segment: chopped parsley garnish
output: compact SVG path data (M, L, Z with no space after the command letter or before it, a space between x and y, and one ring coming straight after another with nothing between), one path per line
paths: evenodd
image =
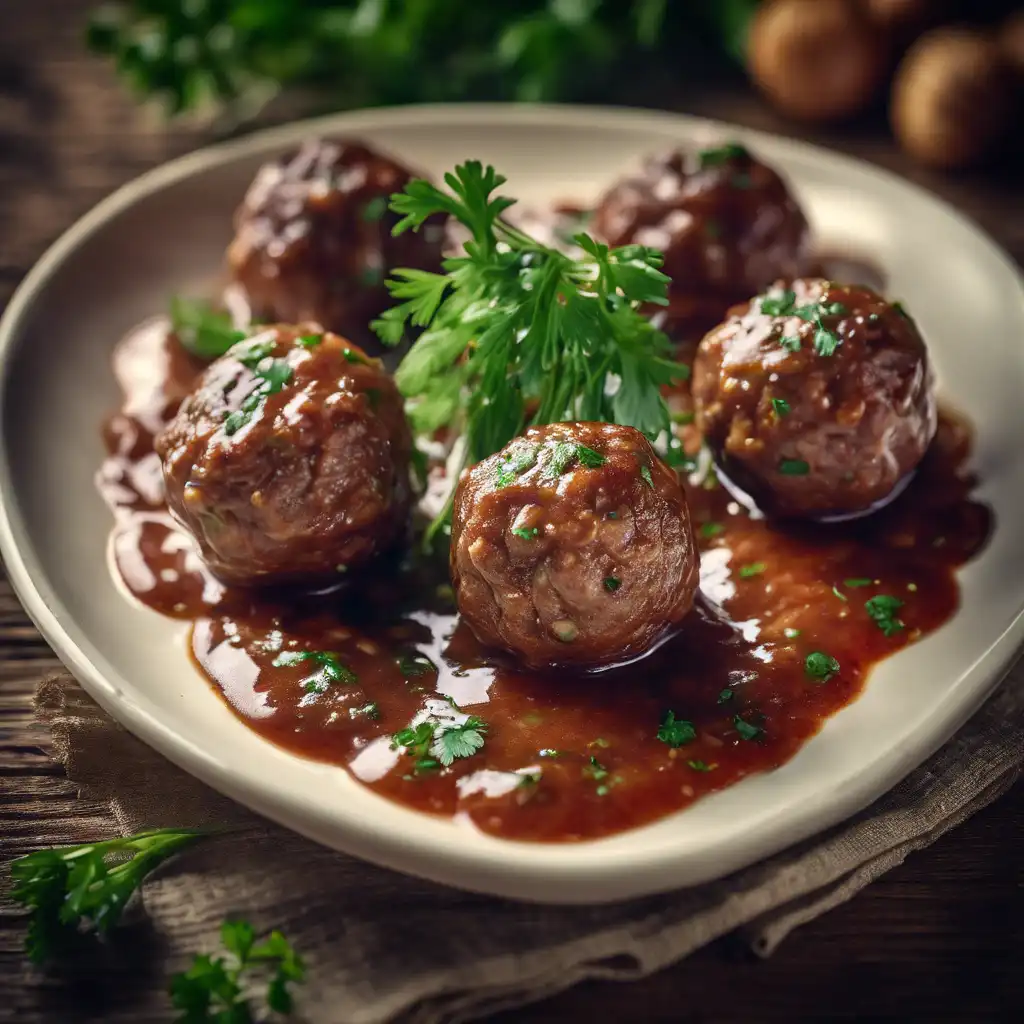
M621 587L621 581L618 577L610 576L603 579L603 584L606 590L613 593Z
M848 598L839 590L837 586L833 585L832 590L833 594L840 600L844 602L848 602Z
M791 290L785 290L778 296L765 296L760 299L760 310L763 314L773 317L791 315L795 305L795 292Z
M810 469L809 465L806 461L798 459L782 459L779 464L778 468L780 473L784 475L807 475Z
M702 524L699 532L703 538L710 539L718 535L723 532L725 528L723 524L716 522L707 522Z
M692 424L695 420L695 413L692 411L687 411L683 412L671 413L671 422L677 425L683 426Z
M903 304L898 301L891 302L891 308L897 312L902 317L909 320L910 316Z
M771 401L772 409L776 416L781 417L788 415L791 411L791 406L787 400L780 398L772 398Z
M783 634L788 639L795 639L801 635L801 631L797 629L788 627L784 629Z
M320 344L323 340L323 336L318 334L306 334L298 337L297 340L299 344L306 348L312 348Z
M392 233L415 230L439 213L461 223L472 237L463 255L445 261L444 274L397 268L388 286L397 303L371 325L385 344L396 345L407 336L407 323L424 329L400 365L395 380L409 403L409 416L416 434L431 437L442 425L465 439L463 464L451 467L453 475L498 451L528 426L568 421L612 422L634 426L652 440L670 430L669 412L661 389L683 375L667 337L640 311L643 306L667 304L668 277L661 272L662 253L636 244L612 249L583 233L574 236L575 252L569 255L536 239L502 217L514 201L496 193L506 180L492 168L470 160L444 176L445 189L417 179L391 199L391 209L402 217ZM426 537L428 543L450 514L450 500ZM606 387L610 374L620 382L617 388Z
M749 723L737 714L733 719L733 724L741 738L746 741L752 741L758 738L764 734L763 727Z
M766 569L766 564L762 562L759 562L739 567L739 576L742 578L751 578L764 573Z
M731 142L718 147L701 150L698 155L701 168L706 168L723 164L733 160L739 160L746 159L749 155L748 151L742 144Z
M647 485L653 489L654 488L654 484L651 471L649 465L643 465L640 470L641 476Z
M766 315L774 317L783 317L794 316L815 325L814 346L816 352L823 357L831 357L842 342L838 334L824 325L822 321L824 316L841 316L847 313L846 307L839 302L827 303L823 301L797 306L795 292L791 290L785 290L778 296L765 296L760 298L760 311ZM800 347L799 338L782 337L779 344L788 351L797 351Z
M795 353L801 349L801 339L797 336L782 336L779 340L780 346L788 352Z
M734 691L728 687L719 692L717 703L722 704L734 698Z
M391 749L404 748L405 754L414 758L414 772L433 770L439 766L448 767L457 759L470 757L484 746L488 725L476 716L466 716L463 721L455 721L435 716L397 732L392 736ZM457 707L451 702L454 710L458 713Z
M708 764L702 760L688 760L687 765L693 770L704 773L712 771L718 767L717 764Z
M431 672L436 672L437 668L431 660L424 655L417 652L410 653L406 652L399 655L396 659L396 663L403 676L407 678L417 678Z
M595 790L596 795L604 797L614 785L618 785L622 780L617 776L610 776L608 769L591 754L588 764L583 767L582 772L584 776L600 783Z
M533 540L537 538L539 534L539 527L514 527L511 532L516 536L524 540Z
M694 741L696 737L696 729L692 723L685 720L677 719L672 710L666 712L656 735L658 739L672 748L677 748Z
M270 358L275 348L274 340L267 338L257 338L246 344L239 344L235 357L258 378L255 384L241 404L238 410L227 416L224 422L224 432L230 437L250 422L253 414L266 397L280 392L291 379L293 372L286 360Z
M359 364L366 365L368 361L362 354L354 349L347 347L345 347L342 351L343 358L350 364Z
M381 220L387 212L388 208L388 198L384 196L375 196L364 205L362 212L362 220L369 222L376 222Z
M375 702L370 702L359 707L354 707L349 709L349 714L351 719L366 718L375 720L380 718L379 705Z
M174 296L170 302L170 317L172 328L179 342L189 353L203 359L215 359L246 337L246 332L236 329L228 312L214 309L209 303Z
M864 604L869 616L882 631L886 637L890 637L904 628L904 623L895 616L896 611L903 606L904 602L897 598L882 594L871 598Z
M545 476L558 476L564 474L571 464L576 461L585 468L599 468L607 462L606 456L582 444L558 441L551 449L552 453L545 468Z
M840 665L837 659L823 652L816 651L808 654L805 659L805 672L808 677L817 682L823 683L828 681L840 671Z
M302 680L304 690L308 693L323 693L333 684L351 685L357 683L357 676L340 662L337 653L323 651L283 651L273 660L274 667L293 666L307 661L319 666L317 670Z
M841 341L836 333L819 324L815 333L814 340L814 347L818 354L824 357L828 357L833 356Z
M843 581L843 585L852 589L866 587L872 585L874 581L870 578L848 578Z
M463 723L445 729L436 740L430 751L446 767L452 764L454 760L471 756L484 746L487 726L481 719L472 716Z
M538 751L538 756L545 758L558 758L562 752L553 748L545 748Z
M524 440L518 440L510 449L497 468L494 482L496 488L501 488L511 485L519 475L536 464L540 450L539 446Z

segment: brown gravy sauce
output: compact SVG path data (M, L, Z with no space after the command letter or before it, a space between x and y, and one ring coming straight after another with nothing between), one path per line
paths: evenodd
M239 717L261 736L299 755L340 766L378 793L413 808L471 820L480 829L506 838L546 841L588 840L650 822L747 776L785 763L832 715L858 696L873 664L941 627L959 606L955 569L981 551L993 525L989 510L971 499L970 434L964 422L944 414L935 443L910 487L893 505L869 519L841 526L781 529L747 515L709 475L695 472L687 486L702 549L702 598L677 634L638 663L590 675L526 673L482 650L455 615L446 564L412 555L395 558L331 591L316 593L257 592L227 588L207 573L191 542L166 513L153 437L189 388L200 367L168 336L166 321L154 319L124 338L114 354L114 372L125 394L124 404L103 429L109 454L96 479L115 517L109 551L113 571L133 598L166 615L190 622L193 661ZM452 715L447 699L487 723L484 748L447 768L416 772L413 757L392 748L391 736L424 712ZM903 627L888 637L866 612L865 600L879 594L898 597ZM356 678L328 679L317 660L273 664L286 651L328 652ZM658 739L659 724L668 710L695 726L693 741L674 749ZM825 683L808 677L804 659L819 650L839 661L840 671ZM691 425L681 427L688 448L700 445ZM689 396L679 393L673 403L684 418Z

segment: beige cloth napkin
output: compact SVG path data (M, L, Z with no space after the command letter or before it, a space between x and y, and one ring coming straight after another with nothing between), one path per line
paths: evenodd
M260 931L280 927L308 961L308 980L299 998L300 1019L309 1024L368 1024L396 1020L409 1024L454 1024L544 998L587 978L632 979L650 974L737 928L756 952L767 956L792 929L850 898L865 885L999 796L1015 781L1024 760L1024 662L962 732L927 763L862 814L830 832L718 882L666 895L601 907L544 907L463 893L373 867L315 845L248 812L183 773L119 727L66 675L44 681L37 694L37 713L52 733L54 753L86 798L108 802L117 827L126 834L144 827L230 825L231 832L208 839L165 866L143 889L143 908L167 946L169 971L181 970L196 952L217 950L219 922L228 914L244 914ZM69 820L67 842L95 839Z

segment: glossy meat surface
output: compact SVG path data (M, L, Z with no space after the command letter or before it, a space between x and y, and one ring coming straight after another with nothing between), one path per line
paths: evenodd
M256 317L269 321L295 323L311 319L372 349L377 343L368 326L391 302L384 283L391 270L399 266L439 271L444 228L432 223L394 238L390 232L399 218L387 208L390 195L403 189L417 174L361 144L342 140L310 140L294 152L260 169L235 216L236 235L227 252L230 271L243 289Z
M924 342L911 317L868 288L836 285L820 279L796 280L790 290L778 285L751 303L735 309L727 321L703 339L694 364L693 391L699 429L724 474L770 515L839 517L862 512L887 499L918 466L936 430L936 415L933 376Z
M411 499L408 469L412 443L397 388L378 362L343 338L308 325L270 327L238 344L204 371L191 394L156 440L156 450L162 460L168 507L196 538L205 561L221 580L242 584L332 580L395 543L405 528Z
M746 300L776 280L793 278L805 272L809 246L809 230L806 218L781 177L739 145L729 144L697 153L673 152L647 160L639 172L622 180L605 193L595 211L592 227L596 234L613 245L637 243L665 252L664 272L672 278L669 309L664 316L666 332L678 339L698 337L721 320L728 307Z
M460 612L482 642L512 652L527 665L598 664L619 661L639 655L690 610L697 584L699 563L687 504L676 474L659 459L644 436L632 428L600 423L566 423L534 428L464 475L455 493L450 566Z

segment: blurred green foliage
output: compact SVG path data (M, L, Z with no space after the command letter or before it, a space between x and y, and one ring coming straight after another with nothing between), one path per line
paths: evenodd
M528 101L594 98L622 77L643 75L645 67L680 68L694 54L712 50L739 59L747 25L758 0L347 0L126 0L100 8L91 19L87 38L92 49L113 59L119 72L141 96L163 98L171 114L198 109L231 107L284 86L302 84L323 91L333 105L347 107L422 101L510 99Z

